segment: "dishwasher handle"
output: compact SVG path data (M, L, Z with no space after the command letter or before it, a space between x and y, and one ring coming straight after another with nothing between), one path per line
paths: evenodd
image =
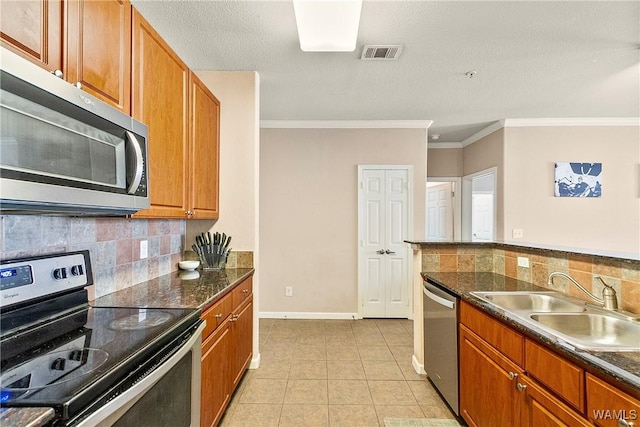
M440 305L444 306L450 309L454 309L455 307L455 300L453 301L444 298L428 290L426 286L424 286L423 289L424 295Z

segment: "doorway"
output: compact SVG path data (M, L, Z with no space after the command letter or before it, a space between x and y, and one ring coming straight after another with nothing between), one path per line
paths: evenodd
M359 244L358 251L359 313L361 317L392 318L408 318L412 316L410 264L412 257L409 245L403 242L412 234L412 182L413 170L412 166L372 166L358 166L359 197L358 216Z
M478 241L494 241L496 234L496 209L497 197L496 193L497 183L497 168L494 167L489 169L485 170L463 177L463 237L465 240Z

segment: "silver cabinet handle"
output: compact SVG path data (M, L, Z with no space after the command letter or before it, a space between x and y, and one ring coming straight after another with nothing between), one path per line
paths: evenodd
M618 427L635 427L635 423L633 421L629 421L622 419L618 419Z
M61 79L65 76L64 75L62 71L58 69L55 70L51 72L54 76L55 76Z
M249 291L248 289L245 289L241 291L246 294L250 292Z
M75 85L78 89L82 89L82 83L80 82L76 82Z
M509 374L510 380L513 380L517 378L518 376L518 374L510 371Z
M527 386L520 383L517 383L517 387L518 391L523 392L526 390Z
M396 252L391 251L388 249L384 252L389 255L390 254L396 254Z
M219 319L222 318L222 313L219 313L215 315L215 318Z
M385 254L385 250L383 249L376 251L377 254Z

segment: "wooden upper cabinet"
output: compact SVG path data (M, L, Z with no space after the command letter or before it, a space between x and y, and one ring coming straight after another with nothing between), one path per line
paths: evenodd
M185 218L187 207L187 193L186 182L188 162L188 106L189 72L188 68L141 15L134 8L132 19L132 116L148 126L148 136L150 209L138 212L134 216L143 217Z
M219 140L220 104L218 100L195 74L191 71L190 86L190 160L189 205L192 219L215 219L219 217Z
M62 70L62 23L63 11L62 0L20 1L2 0L1 7L0 30L0 37L2 45L49 71Z
M66 2L66 22L65 79L73 84L80 83L84 90L110 104L126 114L130 114L131 78L131 6L128 0L106 0L94 1L71 0Z

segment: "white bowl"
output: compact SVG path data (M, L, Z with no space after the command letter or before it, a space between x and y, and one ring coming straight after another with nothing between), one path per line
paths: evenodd
M200 261L196 260L185 260L179 262L179 268L183 270L192 271L194 270L200 265Z

